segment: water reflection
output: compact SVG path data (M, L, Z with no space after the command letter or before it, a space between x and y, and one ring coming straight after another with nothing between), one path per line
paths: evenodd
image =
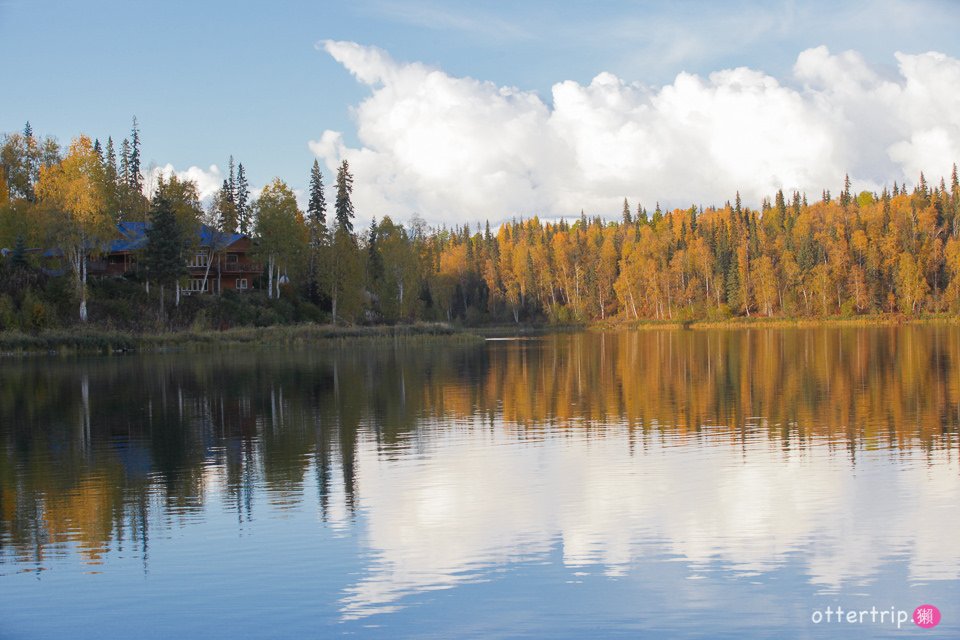
M960 580L960 550L945 533L960 530L957 431L960 414L960 331L949 327L694 332L684 331L565 335L517 343L332 348L280 353L264 351L2 364L0 377L0 572L49 569L76 556L97 572L133 556L149 573L151 537L198 528L217 511L233 514L239 532L261 516L316 512L317 527L361 536L363 573L344 575L337 608L343 620L396 611L409 595L492 578L499 568L529 561L549 561L556 550L571 575L598 571L610 577L628 576L645 558L675 558L685 563L690 579L716 567L747 578L797 563L811 587L825 593L871 583L891 563L904 566L909 581Z

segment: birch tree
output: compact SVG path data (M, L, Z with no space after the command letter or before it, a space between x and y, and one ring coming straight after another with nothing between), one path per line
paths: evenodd
M254 206L256 217L255 233L259 243L257 251L266 264L268 284L268 298L279 298L281 273L288 273L292 264L305 255L308 239L308 232L303 215L298 209L294 193L281 179L275 178L273 182L265 186Z
M102 166L89 137L81 135L72 142L65 158L57 164L40 168L39 178L36 188L36 194L50 215L49 231L51 239L62 252L70 264L77 292L80 298L79 317L81 322L87 322L87 276L89 255L100 253L102 244L115 233L111 218L105 209L103 189Z

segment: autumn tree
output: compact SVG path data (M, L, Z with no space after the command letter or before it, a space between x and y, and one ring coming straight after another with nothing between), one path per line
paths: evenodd
M102 191L102 166L88 137L80 136L71 143L69 151L64 159L56 165L41 167L35 193L50 216L49 232L53 244L62 250L71 267L80 301L79 310L80 322L87 322L87 280L89 256L100 252L104 241L113 235L115 230L111 220L104 208L104 195Z

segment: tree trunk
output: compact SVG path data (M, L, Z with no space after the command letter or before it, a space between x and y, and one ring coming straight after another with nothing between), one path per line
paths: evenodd
M175 284L175 307L178 308L180 303L180 298L181 292L180 283L178 279Z
M332 324L335 325L337 324L337 308L338 298L335 284L332 293Z
M80 269L81 273L80 284L80 289L81 299L79 313L81 323L87 323L87 260L85 252L82 249L80 260Z
M203 279L203 283L201 289L204 292L206 288L214 254L212 247L211 248L207 260L206 268Z
M268 258L268 299L273 299L273 265L274 259L271 254Z

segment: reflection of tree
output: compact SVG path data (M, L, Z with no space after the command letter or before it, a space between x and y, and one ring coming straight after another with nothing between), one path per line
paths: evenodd
M1 554L39 563L62 542L73 539L86 561L99 562L110 549L136 548L146 560L149 538L178 522L178 517L201 510L217 494L241 522L252 519L259 498L275 509L301 504L308 484L316 482L322 519L341 505L349 517L359 504L358 459L373 450L381 460L401 459L421 444L410 436L425 419L441 424L482 414L483 423L524 439L577 430L596 438L611 424L627 425L631 450L655 438L700 439L706 426L740 446L749 438L766 438L786 449L806 446L813 439L825 439L852 459L862 447L938 447L943 433L955 434L960 420L960 335L943 327L919 328L717 331L650 331L633 333L564 335L484 347L351 345L291 353L222 353L69 361L25 361L0 368L0 528Z

